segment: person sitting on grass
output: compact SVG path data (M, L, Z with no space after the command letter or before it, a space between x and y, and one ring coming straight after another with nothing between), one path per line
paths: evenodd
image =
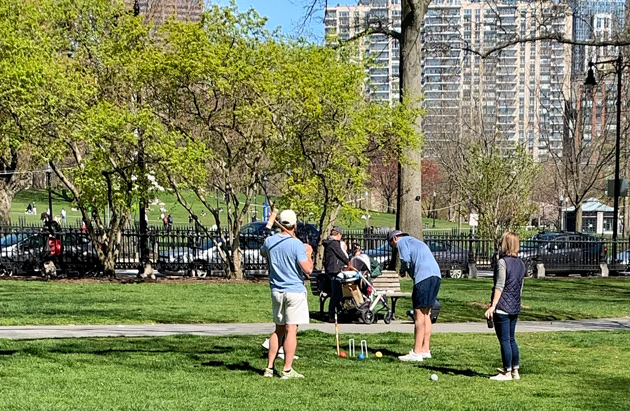
M291 210L284 210L278 217L283 226L281 232L265 239L264 243L260 251L262 256L268 258L269 276L272 298L273 320L276 325L275 330L271 335L269 341L269 350L267 367L264 372L264 377L274 377L274 363L282 343L284 350L284 367L281 375L282 379L304 378L304 376L295 371L292 366L297 346L297 333L299 324L309 324L309 312L307 300L307 295L302 273L309 275L313 272L312 247L308 244L304 244L294 236L297 220L295 212Z

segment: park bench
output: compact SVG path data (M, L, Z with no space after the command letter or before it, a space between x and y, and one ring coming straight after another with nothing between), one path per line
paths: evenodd
M385 292L391 302L390 306L393 314L395 315L395 310L398 299L403 298L411 298L411 293L407 292L401 292L399 275L394 271L384 270L381 275L373 279L373 287L380 292ZM324 309L325 301L331 296L325 291L320 289L320 283L317 278L318 275L327 275L322 272L313 272L310 278L311 290L313 295L318 296L320 307L320 316L324 316Z

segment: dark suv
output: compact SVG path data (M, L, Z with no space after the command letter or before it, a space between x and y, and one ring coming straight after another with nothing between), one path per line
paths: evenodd
M544 263L546 272L561 274L566 274L578 272L592 272L597 271L599 264L606 257L607 249L601 239L588 234L567 232L559 233L544 233L538 234L528 240L521 242L519 255L526 263L529 272L533 271L537 261Z
M261 248L266 237L273 235L277 231L274 229L266 229L266 222L259 221L261 222L247 223L240 229L239 238L242 249L259 249ZM309 244L314 248L316 248L319 237L319 232L313 224L298 222L296 229L296 235L301 241Z

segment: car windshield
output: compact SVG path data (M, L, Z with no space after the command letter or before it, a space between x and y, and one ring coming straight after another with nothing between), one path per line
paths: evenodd
M214 247L214 242L210 239L204 239L198 248L198 249L202 250L206 250L210 249Z
M14 245L19 242L23 240L26 236L25 234L10 234L6 236L5 236L0 239L0 247L8 247Z

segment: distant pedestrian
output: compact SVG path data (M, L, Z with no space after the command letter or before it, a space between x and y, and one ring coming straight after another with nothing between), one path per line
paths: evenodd
M173 219L171 214L168 214L167 221L167 230L170 231L172 230L173 226Z
M31 215L32 213L32 204L29 202L26 209L26 214Z
M36 204L34 201L32 204L32 213L33 215L37 215L37 209Z
M492 377L489 379L502 381L516 379L520 379L519 370L519 349L515 339L515 328L521 308L521 299L523 282L526 271L525 263L518 257L520 238L515 232L505 232L502 238L501 245L502 256L498 261L498 267L494 275L494 283L491 300L491 305L485 313L486 318L493 321L495 331L500 343L503 367L498 375Z
M65 225L67 218L67 213L65 209L66 208L62 208L61 213L61 220Z
M163 223L163 228L166 229L167 229L168 225L168 218L165 214L161 214L161 219Z

